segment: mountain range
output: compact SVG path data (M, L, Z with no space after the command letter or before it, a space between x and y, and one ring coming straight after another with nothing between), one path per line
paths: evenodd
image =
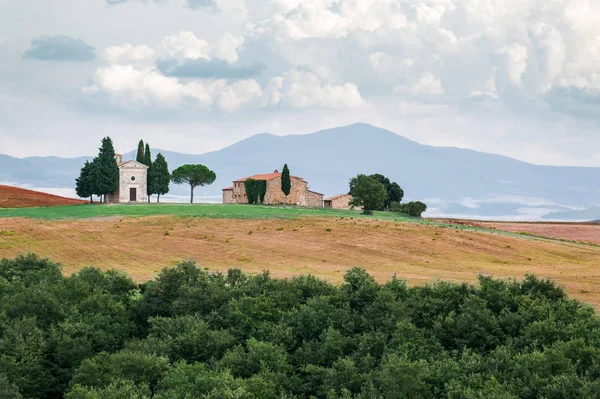
M552 212L560 212L561 219L568 219L571 212L576 214L600 204L600 168L586 167L540 166L498 155L451 147L434 147L417 143L390 131L365 124L355 124L302 135L277 136L270 134L258 134L217 151L201 154L185 154L153 148L153 154L162 153L172 169L186 163L203 163L216 172L218 178L213 185L198 189L198 194L216 200L220 198L222 188L231 184L232 180L258 173L269 173L287 163L292 173L307 180L312 190L323 193L327 196L347 192L349 179L359 173L381 173L402 185L407 200L420 199L428 203L431 214L447 216L522 219L552 217ZM82 165L88 157L69 158L43 157L16 158L0 154L0 181L35 187L72 187ZM185 187L172 186L171 194L188 195ZM132 160L135 156L133 151L124 158Z

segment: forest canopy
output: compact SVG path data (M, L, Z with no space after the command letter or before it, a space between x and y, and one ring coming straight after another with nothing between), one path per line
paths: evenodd
M600 320L592 308L567 297L564 290L550 281L528 275L523 281L504 281L481 276L477 285L442 282L410 288L404 281L393 278L381 285L363 269L350 269L339 286L308 276L277 280L266 273L251 276L235 269L222 273L205 271L188 261L162 270L154 280L138 285L121 272L88 267L68 277L63 275L58 264L29 255L0 261L0 398L20 398L257 398L600 398Z

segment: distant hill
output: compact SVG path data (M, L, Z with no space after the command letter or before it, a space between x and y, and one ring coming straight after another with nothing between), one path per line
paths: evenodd
M0 182L10 183L25 184L37 187L74 187L76 177L78 177L81 168L86 160L93 158L91 157L64 158L54 157L37 157L17 158L0 154Z
M304 135L277 136L269 134L259 134L217 151L196 155L153 149L154 156L160 151L165 156L171 169L186 163L204 163L215 171L218 177L214 185L197 189L199 195L220 196L222 188L228 186L234 179L257 173L266 173L282 167L287 162L292 173L307 179L311 189L329 195L347 192L349 179L359 173L381 173L396 181L404 188L407 199L423 199L428 201L430 209L440 214L460 216L519 217L526 214L539 215L577 208L587 208L600 203L600 168L539 166L503 156L456 148L427 146L407 139L390 131L365 124L355 124ZM26 158L22 160L12 158L13 164L22 166L12 168L13 173L1 167L0 180L33 184L61 184L57 187L72 186L81 166L86 158L62 160L58 158ZM187 190L183 187L173 187L172 194L187 195ZM35 174L41 170L48 179ZM126 159L135 157L132 151Z

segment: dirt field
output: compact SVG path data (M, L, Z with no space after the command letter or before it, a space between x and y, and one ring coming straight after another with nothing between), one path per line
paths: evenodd
M600 224L590 224L558 223L554 224L548 223L479 223L484 227L494 227L499 230L520 233L530 233L543 236L576 241L590 242L595 244L600 245Z
M84 201L57 196L36 191L19 188L11 186L0 185L0 208L15 208L38 207L50 206L69 205L82 204L86 202Z
M520 277L527 273L551 278L564 286L573 297L600 307L600 247L443 227L422 224L358 219L310 218L282 220L239 220L162 216L139 218L116 217L98 219L51 221L18 218L0 219L0 257L11 257L26 252L34 252L63 264L66 273L71 273L86 265L94 265L104 269L117 268L125 271L138 281L150 280L162 268L186 259L195 259L200 266L215 270L238 268L254 273L269 269L274 276L286 277L302 273L310 273L335 282L340 281L346 270L354 266L364 267L379 280L385 281L395 273L412 284L420 284L437 279L473 282L478 274L488 274L503 278Z
M439 219L436 221L454 223L470 226L488 228L515 233L521 233L566 240L575 241L600 245L600 223L562 223L540 222L533 223L519 222L489 222L465 220Z

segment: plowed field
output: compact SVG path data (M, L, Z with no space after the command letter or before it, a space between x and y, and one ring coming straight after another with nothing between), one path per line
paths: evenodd
M38 207L53 206L68 205L83 204L87 202L76 199L67 198L31 190L10 186L0 185L0 208L17 208Z
M431 224L351 218L307 217L292 219L220 219L193 217L159 216L133 218L115 215L104 218L55 220L15 218L0 219L0 259L31 251L63 264L65 273L72 273L90 264L105 269L116 268L125 271L138 281L144 281L154 277L161 269L186 259L194 259L201 267L224 271L230 268L240 268L253 274L268 269L274 276L283 277L309 273L338 283L346 271L353 266L364 267L381 282L387 280L394 274L412 284L420 284L434 280L475 281L478 274L520 278L529 273L551 278L566 288L570 295L600 308L600 247L496 232L478 231Z

